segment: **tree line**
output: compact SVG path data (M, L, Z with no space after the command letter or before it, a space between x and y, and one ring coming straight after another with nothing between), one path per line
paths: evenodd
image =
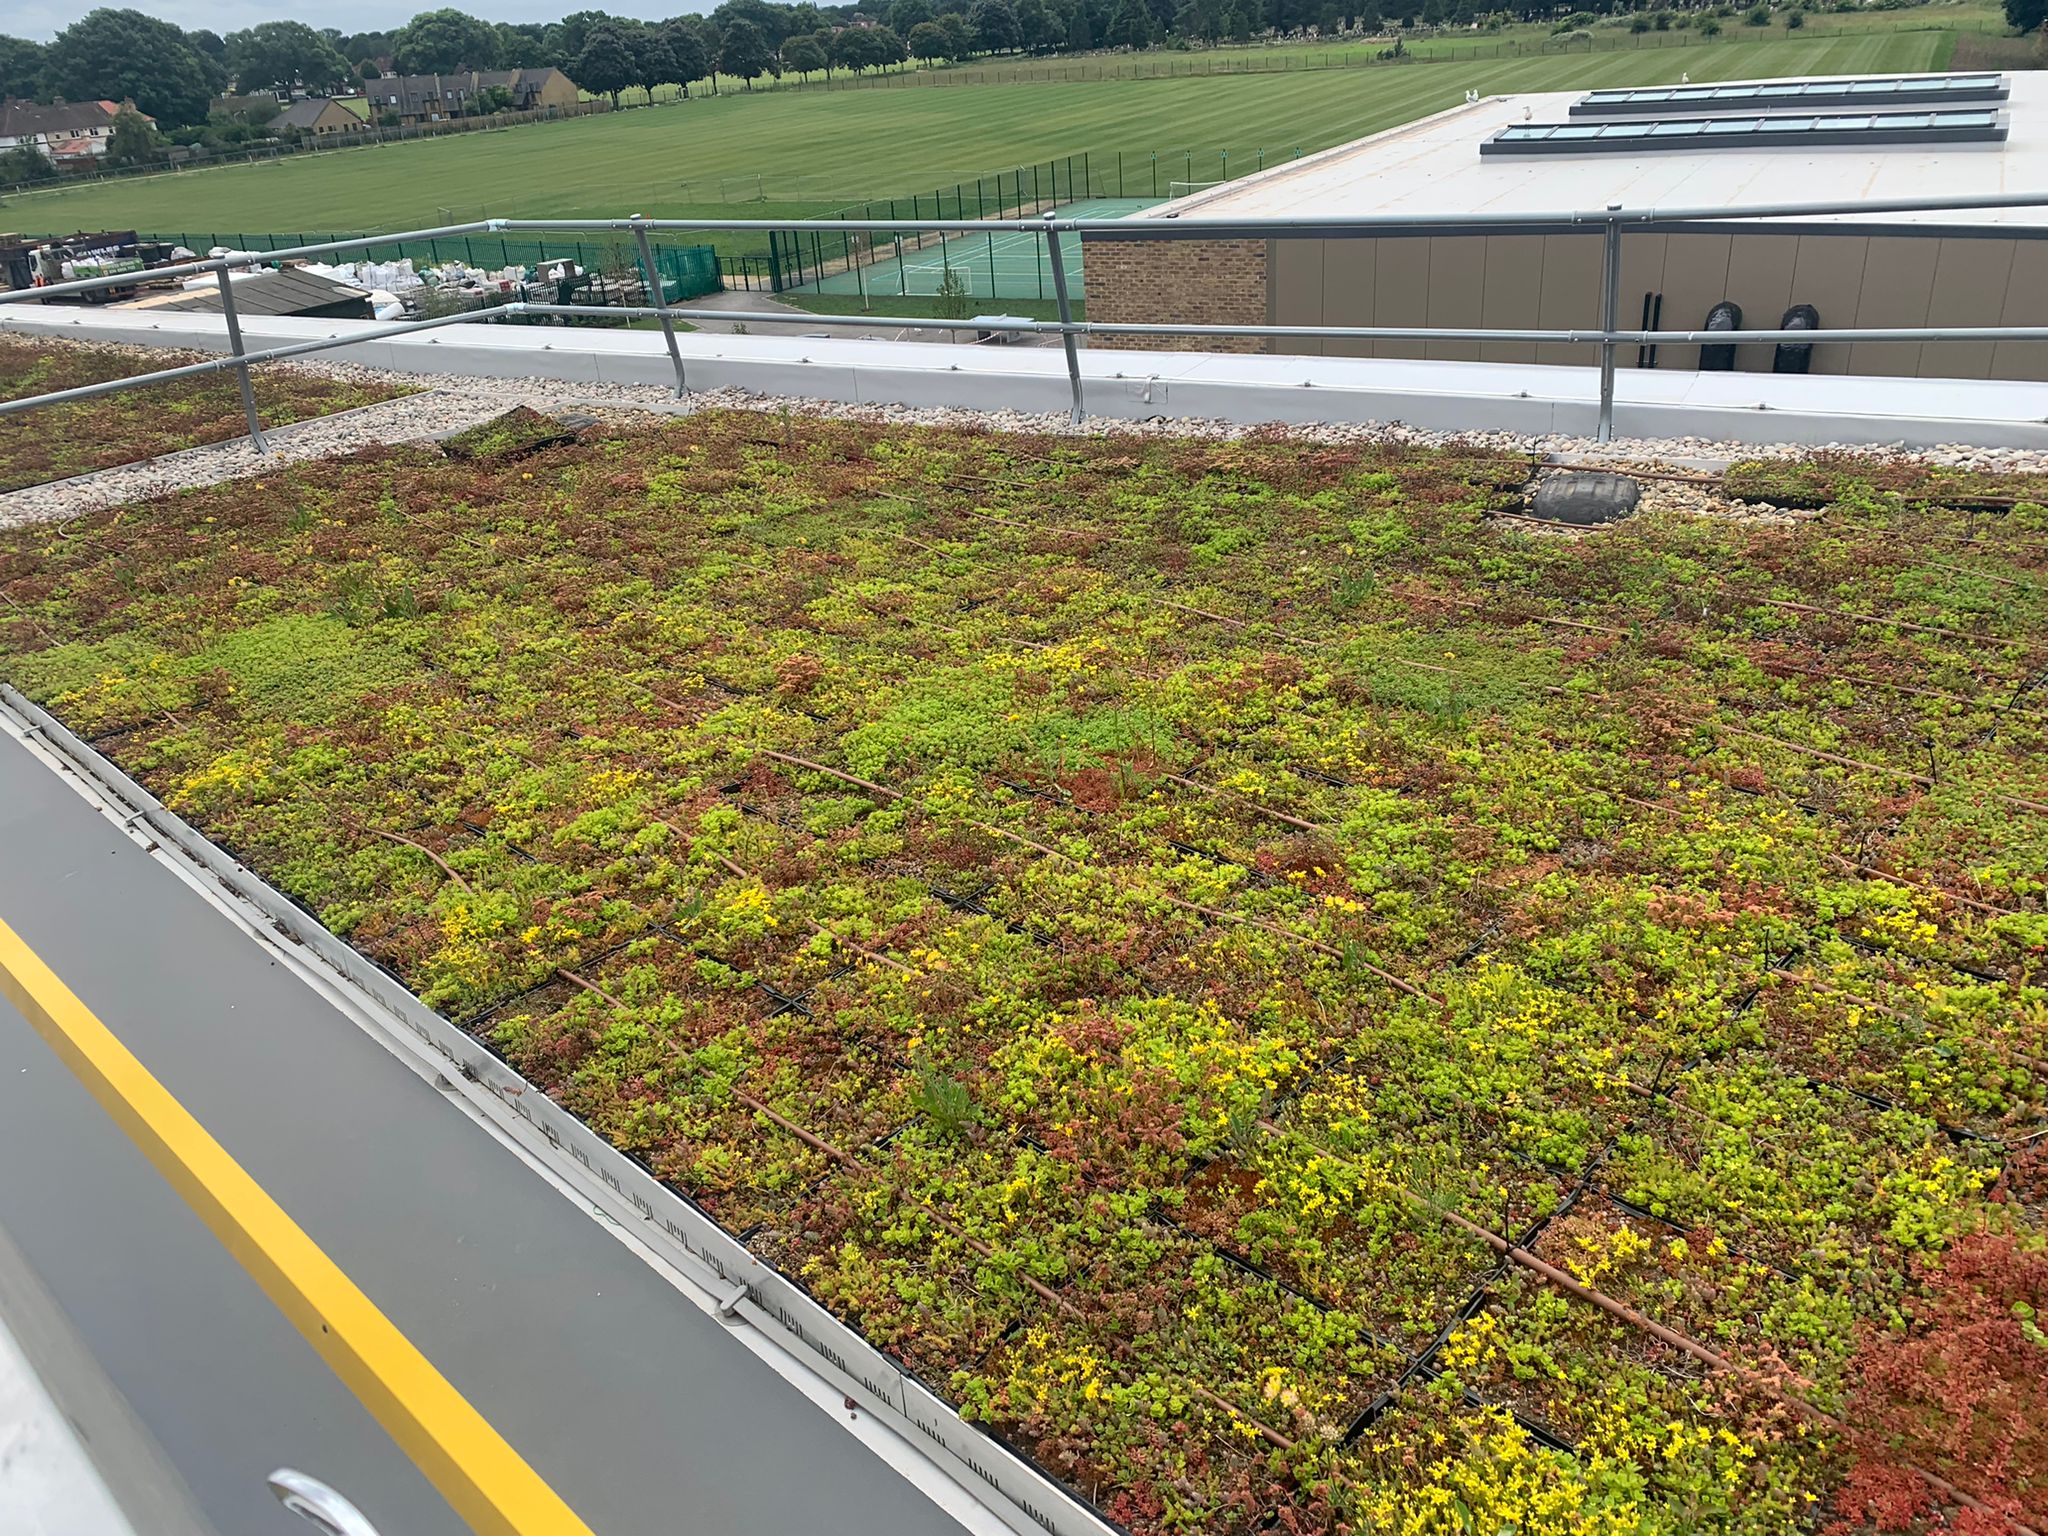
M996 54L1044 55L1160 45L1188 46L1258 37L1511 20L1552 20L1567 11L1609 14L1641 10L1662 0L1505 0L942 0L877 0L861 6L726 0L709 14L651 23L588 9L549 23L495 23L451 7L422 12L396 30L349 33L280 19L226 34L185 29L133 9L97 8L70 24L47 45L0 35L0 95L44 100L131 99L166 132L201 130L222 93L299 89L327 93L384 75L557 67L584 89L613 97L628 89L674 86L686 97L697 82L772 77L888 68L915 59L937 64ZM2004 0L2010 23L2023 31L2042 26L2047 0Z
M1057 54L1171 43L1184 45L1415 22L1462 21L1502 6L1473 0L877 0L861 6L726 0L709 14L649 23L589 9L549 23L496 23L451 7L423 12L395 30L354 32L279 19L222 35L204 28L189 31L134 9L99 7L71 23L48 45L0 35L0 95L39 99L131 99L165 131L202 125L222 92L293 89L333 91L385 75L553 66L586 89L614 95L632 87L690 86L723 75L750 83L764 76L873 70L917 59L937 63L995 54ZM1543 0L1508 0L1507 13L1519 17L1550 16L1561 7Z

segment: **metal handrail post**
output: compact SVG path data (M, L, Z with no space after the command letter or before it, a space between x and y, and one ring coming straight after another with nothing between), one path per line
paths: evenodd
M1052 212L1045 215L1048 251L1071 394L1071 422L1078 427L1084 419L1083 390L1072 311L1060 243L1060 235Z
M686 396L687 390L684 367L664 286L655 263L648 234L644 225L636 223L634 229L641 261L654 301L654 306L659 312L659 322L674 369L678 398Z
M1603 259L1601 301L1601 328L1605 336L1600 346L1599 409L1596 440L1603 444L1612 441L1615 390L1616 344L1614 336L1618 323L1619 288L1621 272L1620 253L1621 240L1620 203L1608 203L1603 236Z
M235 370L238 376L239 390L251 441L259 452L269 452L269 446L261 428L259 413L253 392L250 366L246 359L229 272L223 267L216 274L231 352L236 359Z

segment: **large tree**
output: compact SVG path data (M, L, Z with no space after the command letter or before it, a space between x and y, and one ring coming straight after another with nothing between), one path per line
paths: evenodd
M1034 53L1044 51L1056 43L1061 25L1042 0L1017 0L1013 8L1017 24L1019 46Z
M490 69L498 66L501 43L496 27L462 11L446 8L417 14L392 37L395 69L402 74L427 74Z
M1111 47L1145 48L1152 41L1152 18L1145 0L1120 0L1103 39Z
M967 59L974 52L975 38L973 29L966 17L955 11L949 11L936 17L934 24L946 32L949 38L946 58L953 60Z
M878 26L870 29L872 41L872 57L878 68L905 63L909 57L908 48L901 36L888 26Z
M211 97L207 64L179 28L134 10L102 8L94 10L61 32L45 52L44 89L74 100L132 100L166 130L205 122Z
M363 32L344 36L336 46L348 58L378 60L391 58L394 46L391 34L387 32Z
M608 94L616 108L620 91L638 82L638 68L634 53L622 28L607 21L590 29L569 73L583 89Z
M216 33L208 29L187 30L186 39L200 59L207 72L210 89L217 94L226 89L230 78L226 57L225 41Z
M546 26L536 22L498 24L499 44L499 66L507 68L543 68L551 63Z
M12 36L0 35L0 97L32 98L41 90L46 50L38 43Z
M348 77L350 70L346 60L326 38L304 23L286 20L262 22L251 28L230 34L226 40L226 60L238 90L244 92L268 88L327 87Z
M615 23L615 19L605 12L592 10L571 13L545 30L550 52L549 62L573 75L574 61L581 52L591 30L596 27Z
M2022 33L2030 32L2048 25L2048 0L2005 0L2005 13L2008 23Z
M1019 32L1017 17L1008 0L975 0L968 17L979 48L989 52L1011 51L1018 46Z
M790 9L786 6L771 3L767 0L724 0L711 13L711 20L723 31L736 22L744 22L753 26L759 31L771 53L794 29Z
M894 0L888 11L888 23L892 29L907 37L917 26L932 21L935 13L929 0Z
M782 63L786 73L793 73L801 76L826 70L828 62L826 48L812 35L799 35L786 39L780 51Z
M933 21L918 22L912 29L906 42L911 54L930 63L951 59L952 36L949 30Z
M774 55L762 31L750 21L735 19L723 26L718 68L723 72L743 79L750 91L753 79L767 73L774 60Z
M834 35L830 52L834 62L857 73L902 61L908 54L902 40L888 27L848 27Z
M663 41L674 67L676 80L682 87L684 96L688 97L691 83L710 75L712 68L711 58L703 40L702 30L697 18L679 17L660 24Z
M678 63L668 46L666 30L660 26L635 22L623 28L635 65L633 82L648 91L649 105L653 100L653 92L658 85L677 83L679 70Z

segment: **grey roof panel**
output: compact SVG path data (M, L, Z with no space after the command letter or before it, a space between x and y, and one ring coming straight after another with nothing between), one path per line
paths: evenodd
M1672 85L1598 90L1586 94L1568 108L1571 117L1746 112L1769 107L1815 108L1822 107L1999 102L2009 98L2010 81L1996 72L1936 76L1840 77L1782 81Z
M1634 153L1656 150L1800 148L2003 143L2009 132L2008 115L1992 106L1945 111L1936 109L1802 115L1745 114L1711 117L1625 118L1599 122L1510 123L1480 144L1481 155L1568 155Z
M234 280L233 290L238 314L290 316L354 299L367 299L369 291L299 269L284 269L258 273ZM193 312L220 312L221 302L217 286L210 284L185 296L154 307L168 311Z

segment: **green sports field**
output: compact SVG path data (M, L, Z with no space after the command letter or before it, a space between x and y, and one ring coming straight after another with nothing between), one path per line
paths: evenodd
M993 85L972 88L740 94L563 122L8 197L0 223L40 234L99 228L181 231L382 231L483 216L803 216L863 197L906 195L1036 160L1089 152L1098 194L1119 195L1109 178L1120 154L1132 182L1157 154L1165 177L1215 179L1227 150L1231 170L1345 141L1457 104L1466 90L1526 92L1701 79L1941 69L1954 45L1953 32L1922 30L1791 38L1776 30L1769 39L1737 37L1689 48L1171 79ZM771 196L779 178L804 188L801 202L727 202L721 183L757 173ZM755 249L754 240L722 239L727 250Z

